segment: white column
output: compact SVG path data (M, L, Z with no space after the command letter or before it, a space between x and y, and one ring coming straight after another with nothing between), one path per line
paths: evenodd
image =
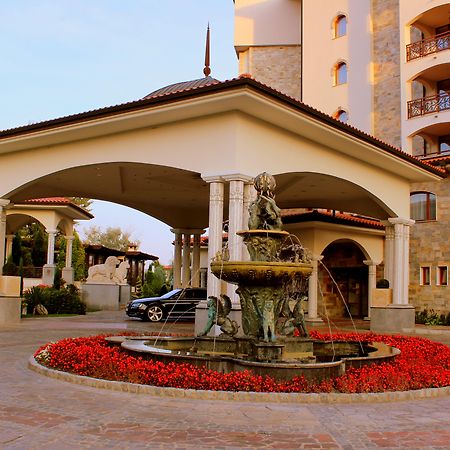
M388 221L384 221L382 222L385 227L385 232L384 255L384 278L388 280L391 286L393 282L394 258L394 228L392 224Z
M409 227L414 224L414 220L399 218L392 218L387 220L394 227L393 258L392 280L388 280L392 283L393 305L407 305L409 302L408 290L409 284Z
M372 305L373 291L373 290L376 286L376 270L378 263L371 260L364 260L363 263L368 266L368 312L367 319L370 319L370 309Z
M249 182L244 184L243 210L243 217L242 230L248 230L249 212L249 207L256 197L256 190L254 187L253 182ZM251 260L247 248L245 245L242 240L242 260L247 261Z
M0 274L2 273L4 262L5 264L5 249L6 229L6 207L11 201L4 199L0 199Z
M46 231L48 235L48 239L47 260L47 265L54 265L54 261L55 241L55 235L56 237L57 230L46 230Z
M9 234L11 235L6 235L6 244L5 261L6 261L10 255L12 255L13 242L14 236L14 235Z
M207 296L220 296L220 280L213 275L211 271L210 265L211 260L215 257L216 253L222 250L223 230L223 215L224 193L224 185L222 177L205 177L204 180L210 184L209 215L208 248L208 265L207 288Z
M190 256L191 234L187 232L183 232L182 265L182 287L185 288L191 286L191 274L190 265L191 261Z
M66 247L65 264L65 268L69 268L68 269L72 268L72 260L73 246L74 236L65 236L66 242Z
M228 233L228 243L229 257L231 261L238 261L242 260L242 238L235 233L242 230L243 216L243 205L244 183L242 180L229 179L228 177L224 177L229 183L229 210ZM227 286L227 293L231 300L233 305L238 305L240 304L238 295L236 293L236 285L228 283Z
M182 236L181 232L177 229L170 230L175 234L174 247L173 270L173 288L179 288L182 286L181 281L181 268L182 246Z
M72 267L72 262L73 244L74 236L65 236L66 244L65 266L62 270L62 279L68 284L73 284L74 280L74 270Z
M193 234L193 240L192 263L192 287L200 287L200 253L201 237L201 233L197 232Z
M323 320L318 317L317 311L318 307L318 263L323 259L323 255L314 255L311 262L312 266L312 272L308 281L308 316L307 321L314 322L320 322Z

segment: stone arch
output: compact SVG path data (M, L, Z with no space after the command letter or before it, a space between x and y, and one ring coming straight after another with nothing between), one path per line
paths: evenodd
M353 239L338 239L328 244L322 252L323 259L318 268L319 280L322 296L319 300L319 311L322 310L325 315L331 318L342 318L351 316L358 318L367 317L369 313L368 298L368 267L364 263L369 256L362 245Z

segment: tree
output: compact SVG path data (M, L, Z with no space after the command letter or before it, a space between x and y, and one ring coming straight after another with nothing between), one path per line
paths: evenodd
M89 198L79 197L70 197L69 199L76 205L81 207L87 211L91 212L92 210L92 206L93 200Z
M165 271L158 261L154 261L150 266L145 276L145 282L142 287L144 297L151 297L160 295L166 292L168 287L167 284Z
M121 251L126 251L129 244L133 243L139 245L140 241L135 240L131 238L131 232L123 230L119 227L108 227L104 230L98 226L92 226L85 230L85 237L84 244L99 244L109 248Z

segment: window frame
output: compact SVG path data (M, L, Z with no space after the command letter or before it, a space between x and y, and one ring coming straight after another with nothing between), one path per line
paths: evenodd
M448 265L444 264L438 264L436 270L436 285L439 286L448 286ZM442 279L442 274L444 273L445 275L445 280Z
M427 191L415 191L410 193L410 217L417 222L433 222L437 221L437 195L431 192ZM412 210L412 198L416 195L426 195L425 204L425 218L421 218L413 217ZM433 205L432 199L432 195L434 198L434 211L432 211L432 203ZM434 212L434 214L431 213Z
M421 265L419 271L420 269L419 276L419 285L422 286L431 286L431 266L429 265Z

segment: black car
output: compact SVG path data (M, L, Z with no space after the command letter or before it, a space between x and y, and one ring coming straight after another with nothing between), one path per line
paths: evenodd
M201 300L206 300L207 292L205 288L187 288L183 289L179 288L171 291L159 297L145 298L136 299L128 304L125 311L128 316L140 318L145 321L158 322L165 318L172 319L176 319L180 318L184 320L191 320L195 319L195 308Z

